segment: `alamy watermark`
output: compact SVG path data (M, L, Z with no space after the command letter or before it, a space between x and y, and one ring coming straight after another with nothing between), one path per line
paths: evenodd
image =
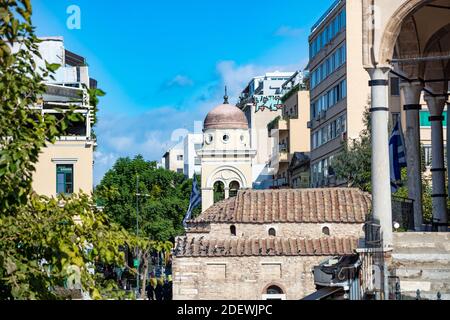
M67 8L66 12L68 16L66 21L66 25L69 30L80 30L81 28L81 10L79 6L75 5L71 5Z

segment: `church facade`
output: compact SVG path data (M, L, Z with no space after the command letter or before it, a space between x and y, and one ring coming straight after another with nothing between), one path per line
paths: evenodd
M312 269L323 261L333 257L353 254L363 233L363 226L370 207L370 195L355 189L342 189L314 189L268 190L264 191L248 190L239 191L237 196L215 204L193 220L188 222L187 235L176 239L173 264L173 296L175 300L256 300L275 299L298 300L315 291Z
M177 238L173 254L173 299L178 300L224 300L300 299L315 291L312 268L330 257L353 254L358 245L359 238L363 236L363 226L370 209L371 196L356 189L303 189L281 190L251 190L252 180L252 161L257 151L251 149L248 122L244 114L239 108L229 105L226 95L224 104L217 106L207 115L204 124L202 149L197 152L201 162L202 215L187 222L186 236Z

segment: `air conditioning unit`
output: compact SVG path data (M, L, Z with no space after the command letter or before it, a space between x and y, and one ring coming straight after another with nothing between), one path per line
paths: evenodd
M324 119L326 116L326 111L321 111L319 115L320 119Z
M307 127L308 129L312 129L312 122L310 121L307 122Z

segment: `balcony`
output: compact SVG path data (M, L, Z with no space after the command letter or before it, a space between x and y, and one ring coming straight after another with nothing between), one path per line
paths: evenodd
M281 118L282 117L277 117L275 120L270 123L269 123L268 127L269 133L269 137L276 138L280 137L279 136L279 132L282 131L288 131L288 121Z

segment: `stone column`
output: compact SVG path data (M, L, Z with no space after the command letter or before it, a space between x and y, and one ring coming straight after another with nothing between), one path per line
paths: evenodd
M229 194L230 190L229 187L225 187L224 191L225 197L225 199L228 199L230 197Z
M371 88L371 105L372 143L372 202L373 218L381 225L381 233L383 244L385 249L391 248L393 243L392 210L390 176L389 147L388 121L389 115L388 100L389 68L371 68L367 70L370 75L369 85Z
M432 187L433 191L432 198L433 222L440 224L447 223L447 196L445 188L445 174L446 170L444 166L444 155L443 132L443 112L446 101L445 97L437 97L426 95L425 99L428 105L430 112L430 118L432 133ZM439 226L437 231L447 231L447 226Z
M447 177L449 182L447 187L449 188L448 194L450 195L450 170L448 170L448 167L450 163L450 128L448 122L447 124L446 133L447 155ZM447 102L447 122L449 121L450 117L450 102Z
M422 227L423 221L422 182L421 169L420 131L420 126L419 111L421 107L420 101L421 93L424 87L422 83L418 82L414 82L410 83L406 82L402 82L401 87L401 91L403 98L404 108L406 115L406 127L405 140L407 156L408 191L408 197L414 201L414 226L416 231L420 231Z

